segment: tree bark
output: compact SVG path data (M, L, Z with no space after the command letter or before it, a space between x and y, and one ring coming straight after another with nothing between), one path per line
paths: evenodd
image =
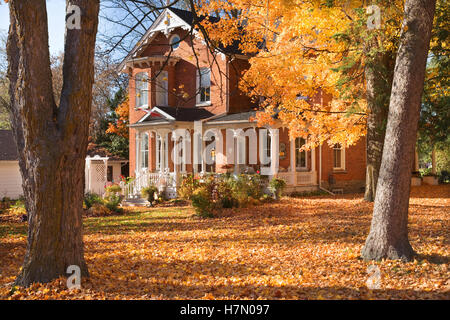
M390 89L392 85L393 67L393 58L389 52L386 52L383 59L378 59L366 67L365 73L366 77L366 85L368 109L366 144L366 182L364 200L373 202L376 194L376 187L378 179L383 149L386 127L387 117L389 105L389 99Z
M408 212L411 176L420 110L421 97L423 89L426 63L433 22L436 0L406 0L400 45L397 55L390 101L388 119L381 167L378 181L372 220L370 231L362 252L362 257L366 260L395 259L410 260L414 256L414 252L409 242L408 235Z
M88 276L88 270L84 258L82 234L82 211L85 159L88 140L89 119L91 107L91 96L94 73L94 51L98 20L99 0L67 0L66 5L77 5L81 10L81 29L66 29L64 65L64 82L60 100L57 106L53 95L48 44L48 33L46 4L45 0L11 0L10 5L10 28L7 47L8 63L8 77L10 81L10 116L18 151L26 208L28 216L28 237L27 250L22 269L16 280L17 285L27 286L34 282L48 282L60 276L65 276L68 265L79 265L83 276Z

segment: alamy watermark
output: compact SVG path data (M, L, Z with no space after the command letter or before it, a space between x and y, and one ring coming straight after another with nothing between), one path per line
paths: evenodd
M81 270L79 266L75 265L71 265L67 267L66 273L71 275L67 278L66 284L69 290L76 289L81 289Z
M366 271L369 276L367 280L366 279L366 284L367 288L373 290L377 290L381 288L381 273L379 267L375 265L369 265Z
M67 6L66 13L66 28L69 30L77 30L81 29L81 10L79 6L75 5L71 5Z

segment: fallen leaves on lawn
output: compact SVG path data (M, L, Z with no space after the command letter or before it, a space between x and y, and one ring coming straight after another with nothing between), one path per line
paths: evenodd
M0 225L6 232L0 234L0 298L7 299L449 299L449 232L450 186L416 187L411 193L409 225L411 244L419 255L413 262L404 263L397 261L365 262L358 257L370 227L372 204L364 202L361 195L320 196L304 198L284 198L279 202L243 209L229 209L216 219L193 219L191 208L149 208L143 214L129 212L122 216L85 219L85 254L91 277L83 280L81 290L71 291L67 289L64 277L47 284L35 284L28 288L11 287L25 255L26 239L18 224ZM369 290L365 284L368 278L367 267L373 264L379 267L381 277L379 290Z

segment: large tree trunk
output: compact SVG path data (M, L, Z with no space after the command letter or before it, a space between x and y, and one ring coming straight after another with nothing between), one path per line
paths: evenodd
M399 49L397 56L390 102L388 120L381 167L377 187L371 229L362 252L362 256L365 260L396 259L410 260L413 256L414 252L408 240L408 212L411 176L420 110L420 105L424 82L425 69L433 21L436 0L406 0L404 17Z
M7 50L9 64L10 94L11 100L10 113L13 131L17 145L29 226L27 250L22 270L16 280L16 284L26 286L34 282L47 282L60 276L65 276L68 265L76 265L80 267L83 275L88 276L88 270L84 259L82 235L82 209L85 160L87 146L93 75L94 52L98 18L99 0L68 0L67 5L77 5L81 10L81 29L66 29L64 65L63 71L64 82L59 105L56 104L53 94L48 45L48 34L46 4L45 0L11 0L10 5L10 27Z

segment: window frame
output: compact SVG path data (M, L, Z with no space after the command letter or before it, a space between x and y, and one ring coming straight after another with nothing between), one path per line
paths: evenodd
M160 72L155 80L155 98L156 106L168 106L168 71L164 70L160 71ZM159 100L161 96L163 96L162 100L164 100L163 104L159 103L158 99ZM162 83L166 83L163 86Z
M149 158L148 160L149 154L149 134L145 132L141 134L140 145L140 149L139 147L140 156L139 154L140 168L141 170L150 168L149 167Z
M173 51L177 50L180 46L181 42L181 38L178 34L174 34L170 37L169 42L169 44L172 49L172 51ZM172 42L175 37L178 37L178 43L176 48L173 47Z
M148 96L149 91L148 87L149 83L148 81L149 77L147 72L143 71L144 72L140 72L135 75L135 109L139 109L140 108L145 109L149 107L149 94ZM146 99L144 100L144 99L141 92L145 92L145 95ZM141 84L143 83L147 85L138 85L138 83ZM144 102L141 106L142 101L143 100L145 101Z
M345 161L345 146L339 143L337 143L333 146L332 151L333 149L333 170L336 171L344 171L346 170ZM337 158L336 155L336 151L340 151L340 166L336 166L336 162Z
M305 139L301 137L297 137L294 142L295 156L295 163L296 171L304 171L308 169L308 154L307 150L300 151L301 147L306 144L306 139ZM305 165L303 166L298 166L298 157L300 153L304 153ZM297 141L300 141L298 140L302 140L305 142L299 147L297 147Z
M196 106L207 106L211 105L211 69L208 67L203 67L201 68L196 70ZM201 75L206 74L208 73L201 71L204 70L208 70L209 78L209 87L204 87L208 89L208 94L209 100L202 101L201 98L201 94L202 94L200 85L201 83L200 79ZM205 96L206 98L206 93Z

